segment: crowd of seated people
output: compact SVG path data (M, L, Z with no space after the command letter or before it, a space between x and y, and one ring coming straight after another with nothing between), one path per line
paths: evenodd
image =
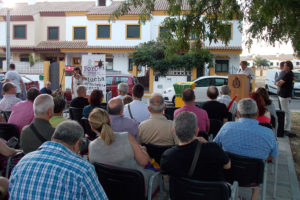
M152 94L148 101L148 105L142 101L144 94L144 87L138 84L133 87L133 101L126 104L125 83L118 88L120 96L110 99L105 107L102 103L104 98L102 90L93 90L87 98L85 86L77 86L78 97L74 98L71 103L72 107L83 108L83 117L87 118L92 131L97 134L97 138L89 142L87 159L80 154L80 144L85 133L81 125L77 122L61 117L66 105L65 99L41 93L32 87L28 92L26 101L17 103L13 108L12 117L26 121L23 125L20 132L20 147L26 155L22 158L14 168L9 180L9 193L11 199L108 199L102 187L92 164L99 163L137 170L143 174L147 192L149 179L155 172L152 160L143 144L150 144L160 146L173 146L161 154L160 169L162 174L173 176L180 176L205 181L225 181L223 170L231 168L231 162L226 152L230 152L240 155L265 160L271 157L276 157L278 153L276 140L271 130L259 125L260 107L266 108L272 104L261 88L250 96L256 101L249 98L240 100L238 104L234 101L227 98L230 92L226 86L221 88L221 99L217 99L219 93L217 87L208 87L207 94L210 100L204 103L202 109L195 105L195 92L191 89L185 89L182 94L184 106L174 111L174 121L167 119L164 115L166 105L161 94L156 93ZM208 132L210 128L210 119L218 119L224 123L213 142L209 142L198 132ZM197 148L201 148L200 154L193 173L189 171ZM2 152L0 147L0 153L7 157L15 154L16 150L12 149ZM234 122L228 122L228 111L239 119ZM253 199L257 199L259 190L253 190ZM23 102L25 108L13 109ZM33 116L29 116L29 112L30 104ZM231 109L227 106L232 101Z

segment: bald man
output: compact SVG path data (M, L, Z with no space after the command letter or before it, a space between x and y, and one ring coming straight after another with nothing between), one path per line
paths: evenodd
M225 122L228 120L228 111L226 105L217 101L217 96L218 98L219 93L218 89L214 86L210 86L207 90L207 96L210 100L204 103L202 107L207 112L209 119L215 119Z
M175 135L172 131L173 127L173 122L169 120L163 115L166 107L166 104L164 103L164 99L162 95L158 93L153 93L150 98L148 105L148 109L151 114L149 119L142 122L139 126L139 138L141 143L157 145L164 146L175 145L176 143Z
M112 98L108 103L107 109L111 120L111 126L114 132L127 132L130 134L138 141L138 126L139 124L135 120L128 118L123 115L124 107L124 105L122 99L120 98L114 97L116 98Z

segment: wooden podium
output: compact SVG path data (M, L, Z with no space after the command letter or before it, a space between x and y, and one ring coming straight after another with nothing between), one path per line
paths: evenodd
M228 77L228 85L231 91L230 96L231 98L235 98L233 97L237 96L236 100L237 102L240 100L249 96L250 86L250 81L248 77L246 75L242 74L230 74Z

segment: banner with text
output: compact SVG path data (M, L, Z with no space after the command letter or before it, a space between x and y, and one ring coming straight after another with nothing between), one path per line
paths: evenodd
M83 83L87 90L87 95L90 95L93 89L98 89L103 91L103 94L105 98L106 96L106 75L105 60L105 56L106 55L103 54L99 55L83 55L82 58L82 71L83 75L88 79ZM98 65L100 61L102 64Z

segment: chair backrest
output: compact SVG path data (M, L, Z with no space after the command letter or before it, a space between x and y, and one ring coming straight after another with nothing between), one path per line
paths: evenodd
M87 118L82 117L80 121L81 124L84 130L84 133L88 135L90 140L94 140L97 136L97 134L91 130L91 128L89 122Z
M104 164L94 163L95 169L98 176L99 181L101 184L106 194L110 200L124 200L122 199L138 200L145 199L145 186L143 174L137 170L121 168Z
M231 183L236 180L239 184L239 186L245 187L252 186L256 186L262 183L263 181L264 170L264 166L265 164L263 160L259 159L242 156L227 152L228 156L230 157L231 163L231 169L227 170L223 170L227 181Z
M230 188L226 182L211 182L201 181L180 177L175 177L171 176L170 178L170 182L169 186L170 196L172 200L181 200L185 199L192 200L227 200L230 198L231 194Z
M80 122L81 119L83 115L82 116L83 108L70 107L69 110L70 115L70 119L75 120L79 122Z
M7 141L11 138L14 137L18 138L18 139L20 138L19 133L19 131L16 125L7 123L0 123L0 138L2 138Z
M211 135L212 133L213 137L214 138L215 138L217 134L223 125L223 122L219 120L215 119L210 119L210 124L209 135Z
M259 123L259 125L266 127L272 130L273 127L271 123Z
M8 120L11 114L11 111L2 111L2 113L6 121L7 123L8 121Z
M168 146L164 146L149 144L141 144L147 148L147 151L150 157L155 159L156 162L160 164L161 157L163 153L163 152L172 147L174 146L172 145Z

